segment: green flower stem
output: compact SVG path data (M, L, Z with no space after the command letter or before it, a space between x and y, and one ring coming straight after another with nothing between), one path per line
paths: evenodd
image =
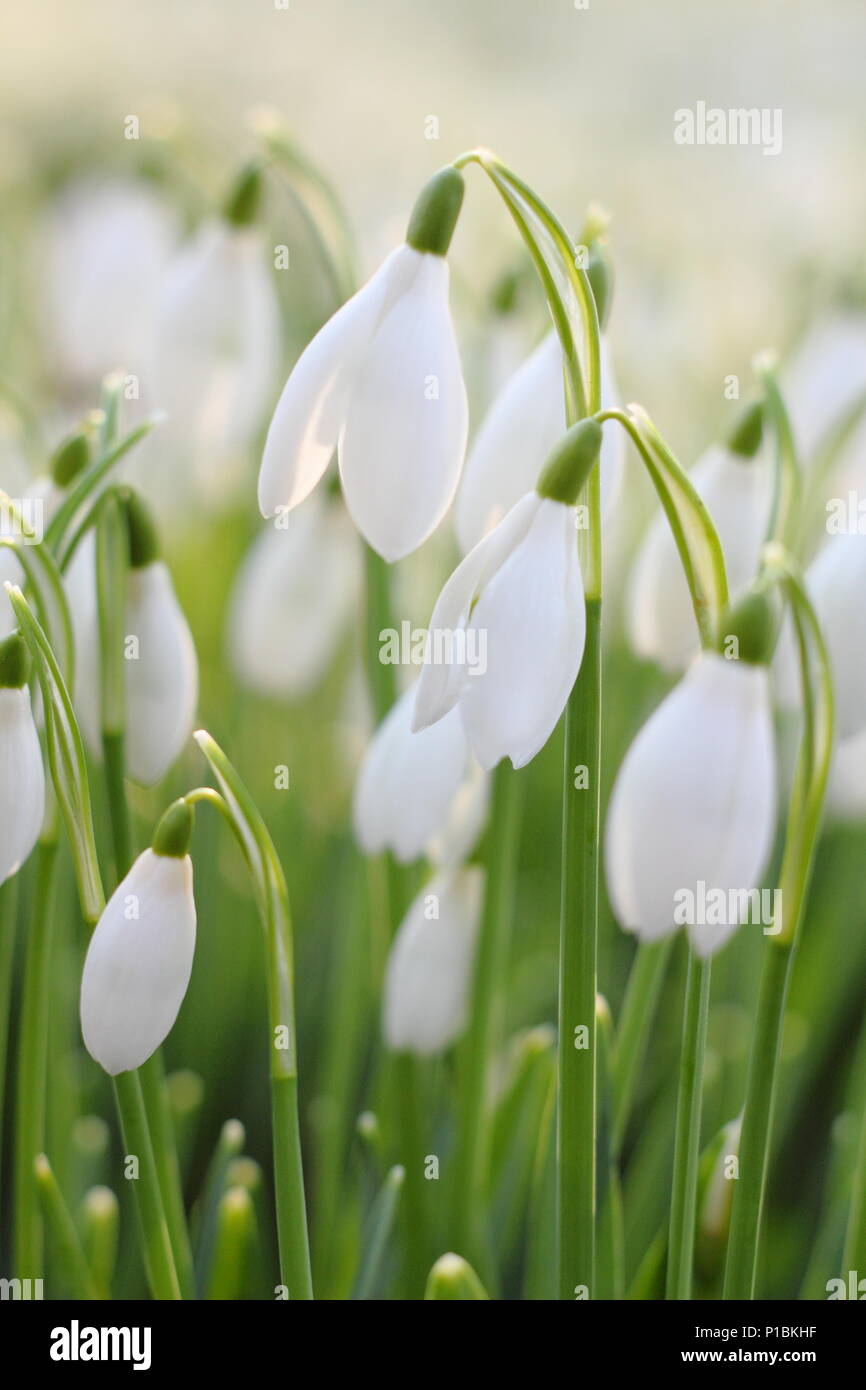
M703 1073L710 989L711 961L698 958L690 949L687 975L677 1111L667 1264L666 1297L670 1300L689 1300L691 1296L699 1163Z
M485 1186L488 1174L491 1132L490 1095L490 1065L499 1037L500 1012L513 915L522 786L509 763L502 761L493 775L490 822L487 834L485 899L475 958L469 1016L469 1030L465 1045L458 1118L454 1227L456 1246L468 1254L485 1249L480 1225L485 1206Z
M851 1198L843 1251L842 1270L843 1277L851 1270L860 1270L866 1267L866 1105L864 1107L851 1186Z
M0 887L0 1134L5 1132L5 1112L7 1065L10 1037L10 1002L15 953L18 891L17 877L13 876ZM0 1161L2 1161L2 1145L0 1145ZM0 1180L0 1195L4 1191Z
M138 1073L151 1136L161 1194L182 1296L186 1299L195 1298L195 1283L193 1257L184 1203L176 1136L166 1083L162 1049L158 1050L138 1069Z
M380 661L381 633L392 626L388 564L368 545L365 549L366 616L365 649L364 653L367 678L373 713L377 724L387 715L397 698L396 665Z
M566 709L563 787L561 914L559 973L559 1104L557 1120L557 1206L559 1298L574 1299L579 1288L593 1296L595 1279L596 1151L597 1133L596 982L600 814L601 600L588 600L586 645L581 669ZM575 770L586 768L585 782Z
M104 773L115 864L115 882L120 882L130 868L134 854L133 829L125 787L125 681L123 643L128 545L127 529L118 499L108 495L97 528L97 575L101 662L101 714ZM165 1084L165 1073L159 1050L138 1070L175 1264L183 1298L193 1298L195 1291L192 1253L183 1200L177 1147Z
M790 976L803 915L833 749L834 703L829 661L821 629L797 569L781 546L773 545L765 549L765 570L769 579L780 584L789 602L799 651L803 705L804 729L789 811L780 877L781 921L775 922L766 946L747 1078L745 1103L739 1149L739 1177L734 1190L724 1289L724 1299L752 1299L755 1291L783 1026Z
M793 956L792 945L771 939L766 949L758 998L756 1021L748 1072L745 1105L739 1152L739 1176L734 1192L724 1289L724 1299L750 1299L754 1296L762 1219L785 1006Z
M639 943L632 965L615 1040L613 1064L613 1097L612 1148L615 1156L621 1153L649 1031L656 1009L674 938L669 937L659 943Z
M34 1160L34 1178L46 1220L55 1240L59 1257L74 1297L89 1300L98 1300L106 1297L108 1291L99 1287L88 1264L78 1233L47 1157L42 1153Z
M202 729L194 736L220 784L228 817L250 873L256 902L265 933L274 1170L278 1240L282 1282L292 1300L309 1300L313 1297L298 1111L297 1045L295 1020L293 936L287 885L274 845L263 819L240 776L218 744Z
M393 1058L392 1075L397 1094L397 1118L399 1126L399 1152L402 1166L405 1171L401 1217L404 1255L402 1297L414 1300L422 1299L431 1261L427 1185L424 1175L424 1159L431 1149L430 1114L421 1103L420 1086L422 1061L411 1054L402 1053Z
M34 1166L37 1157L45 1148L45 1105L49 1043L51 961L55 911L54 904L57 841L53 835L40 840L35 857L33 899L27 926L26 953L18 1044L15 1140L15 1199L13 1233L13 1273L16 1278L43 1278L43 1233Z
M138 1163L138 1175L133 1180L147 1275L153 1296L160 1300L181 1300L181 1292L165 1214L157 1167L138 1072L122 1072L114 1078L115 1096L120 1117L126 1158L135 1157Z

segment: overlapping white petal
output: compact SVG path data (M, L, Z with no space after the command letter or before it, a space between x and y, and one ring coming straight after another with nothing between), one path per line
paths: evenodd
M689 591L676 545L666 517L660 510L651 522L631 574L627 607L627 623L630 640L638 655L657 662L665 671L682 671L697 651L698 637ZM700 458L689 477L711 514L724 549L730 592L735 597L754 578L766 530L771 498L771 477L764 458L742 459L725 448L713 446Z
M13 875L32 852L42 827L45 801L45 779L39 740L33 716L29 688L0 688L0 883Z
M767 866L775 832L777 799L775 747L766 668L703 652L643 727L623 760L612 794L606 824L606 876L610 899L621 926L649 942L673 932L679 892L700 893L699 885L730 894L758 888ZM709 956L736 930L737 920L717 923L688 922L688 931L696 952Z
M357 604L361 572L359 541L341 505L316 494L291 516L288 526L267 525L249 550L236 580L230 604L228 627L229 647L234 668L245 685L261 694L294 699L313 691L328 668Z
M81 985L80 1014L83 1038L89 1053L111 1076L141 1066L162 1043L173 1025L189 984L195 946L196 922L191 859L160 856L149 849L139 856L110 899L94 931L86 957Z
M417 548L436 528L453 500L462 466L467 427L466 394L448 306L448 269L443 257L418 252L405 245L392 252L371 280L326 324L304 351L286 383L268 433L259 481L259 505L265 517L300 504L318 482L337 447L344 494L353 519L371 545L391 562Z
M384 989L383 1032L390 1049L428 1056L444 1050L458 1037L465 1023L483 888L483 872L476 867L468 867L436 875L414 901L396 935L388 961Z
M52 208L44 236L43 281L47 342L59 359L61 369L72 378L94 385L105 373L121 367L141 374L150 365L154 337L155 309L159 288L178 236L176 216L153 184L130 178L94 179L89 177L72 181L64 187Z
M397 701L372 738L361 765L354 792L353 821L357 841L368 855L389 848L400 862L408 862L422 855L434 837L446 829L452 807L470 771L470 752L458 712L453 710L437 723L415 734L412 727L416 688L411 686Z
M455 521L460 548L466 553L503 518L518 499L535 486L549 454L566 429L562 353L556 333L551 331L511 378L493 402L470 451L456 501ZM603 512L608 510L618 490L624 461L625 436L622 430L610 426L605 429L600 459ZM602 342L602 408L612 408L618 401L607 343Z
M192 636L173 589L171 578L163 561L157 561L129 572L125 622L126 767L130 779L149 786L161 780L179 755L193 730L198 694L198 664ZM100 755L101 739L99 676L100 662L97 618L95 608L80 636L76 676L76 710L84 736L95 758Z
M530 761L549 738L561 714L580 668L585 640L585 603L577 550L574 509L532 493L521 499L498 527L468 555L445 586L430 621L427 654L416 701L415 728L423 728L458 703L469 744L483 768L489 769L507 755L518 768ZM464 649L484 656L473 667L468 661L436 664L433 642L448 631L463 631L477 639Z
M274 381L279 357L279 313L262 234L255 228L236 228L221 219L205 223L189 245L181 250L166 277L158 308L155 371L155 398L169 416L164 447L173 448L191 460L200 491L207 497L219 497L231 484L237 459L251 442L261 422Z

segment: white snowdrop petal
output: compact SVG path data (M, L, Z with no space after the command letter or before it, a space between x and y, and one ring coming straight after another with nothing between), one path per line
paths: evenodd
M548 456L566 429L562 354L557 333L551 330L497 395L479 431L469 455L456 502L455 519L458 541L465 554L494 528L521 496L535 486ZM605 514L613 504L620 488L625 456L625 434L617 425L606 426L600 457L602 505ZM605 410L619 404L607 343L601 340L601 404Z
M445 821L426 847L427 856L433 864L443 869L456 867L465 861L478 843L487 821L490 799L490 775L471 757L468 772L451 804Z
M262 694L294 699L307 694L317 686L333 657L357 603L361 574L361 558L358 539L342 506L315 493L290 517L288 526L267 525L251 547L238 574L231 598L228 625L231 662L244 684Z
M365 853L376 853L388 847L400 862L409 862L422 854L428 842L446 823L449 810L468 769L469 751L458 714L455 710L431 727L414 734L411 729L416 688L410 687L398 700L373 737L361 765L354 793L353 820L356 836Z
M468 456L455 507L455 522L460 546L465 554L503 519L514 504L535 485L547 457L565 429L564 387L561 349L555 332L548 333L493 401Z
M490 769L505 755L519 768L529 762L546 742L559 719L580 668L585 642L585 605L573 509L548 499L542 500L526 536L483 588L469 623L486 641L486 668L482 674L468 673L460 697L460 710L469 743L482 767Z
M191 859L159 856L148 850L140 855L109 901L95 929L89 945L81 983L80 1012L83 1040L90 1054L111 1076L140 1066L161 1045L174 1023L189 984L195 945L196 920Z
M401 247L391 253L373 277L323 327L299 357L282 392L267 435L258 484L259 507L265 517L273 516L281 507L292 508L300 504L321 478L335 449L344 423L356 374L387 304L414 274L415 264L408 247Z
M866 817L866 728L857 734L839 742L835 748L828 785L826 802L828 814L844 821L858 821Z
M45 800L45 779L39 740L33 716L29 688L0 688L0 882L4 881L18 870L33 850L42 828Z
M542 502L536 492L529 492L518 501L501 523L478 543L453 572L440 593L428 626L428 643L425 661L418 684L413 725L417 731L440 719L454 706L468 677L465 664L459 663L460 649L458 641L453 644L454 662L436 661L434 639L443 638L443 648L447 646L444 635L460 633L465 630L473 603L485 585L527 534Z
M194 725L198 693L198 667L192 636L175 594L165 563L159 561L130 573L127 603L127 635L137 642L137 656L125 662L127 711L126 752L128 775L134 780L150 786L163 778L189 738Z
M678 552L666 517L660 510L653 518L637 558L630 581L627 612L630 640L638 655L657 662L666 671L681 672L698 650L699 640L687 584ZM735 596L754 578L766 529L771 493L771 482L766 462L761 456L743 461L726 449L714 446L701 457L689 477L712 515L724 550L731 594Z
M866 537L853 533L834 535L826 542L808 569L806 580L827 645L834 685L837 737L848 739L866 727L866 644L863 627L863 613L866 596Z
M389 1048L429 1056L446 1048L460 1035L465 1023L483 888L483 872L475 866L435 876L410 907L394 939L386 971L383 1007L383 1032Z
M674 931L678 892L698 893L701 881L708 889L747 890L759 887L772 848L776 818L776 762L766 669L704 652L643 727L625 757L612 792L606 824L606 876L610 900L620 924L649 942ZM698 925L691 934L697 950L703 954L715 949L737 928L735 922L722 930Z
M339 440L339 464L345 499L353 520L372 547L390 562L410 554L434 531L451 505L462 470L468 422L466 393L448 302L448 266L443 257L408 251L418 262L412 283L392 303L380 321L353 382L344 429Z

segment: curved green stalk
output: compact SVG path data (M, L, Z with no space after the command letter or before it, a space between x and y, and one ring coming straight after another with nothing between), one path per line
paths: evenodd
M295 1024L293 943L287 886L279 859L266 826L250 794L226 755L211 736L200 729L194 736L214 772L245 848L245 858L250 870L256 902L266 933L268 1006L270 1027L270 1067L277 1224L282 1282L291 1300L307 1300L313 1297L298 1111L298 1081Z
M642 942L638 945L630 973L620 1018L615 1037L613 1064L613 1096L612 1149L615 1156L621 1153L646 1042L673 944L673 937L668 937L662 941L650 943Z
M469 1028L463 1049L455 1160L454 1219L454 1242L458 1249L485 1263L486 1251L481 1217L485 1209L491 1130L490 1070L501 1014L501 995L513 914L521 788L512 766L503 761L494 773L485 855L486 880L484 906L475 954L469 1012Z
M666 1296L668 1300L687 1300L691 1299L694 1252L701 1121L703 1071L710 988L711 964L710 959L700 959L690 949L686 987L677 1110L667 1263Z
M740 1175L734 1191L724 1289L725 1299L754 1298L783 1024L789 982L813 860L833 746L834 706L829 661L820 627L796 567L782 548L773 544L765 549L766 579L780 583L790 603L799 649L804 712L804 731L791 800L780 879L782 915L766 945L748 1073L739 1153ZM817 678L812 675L810 652L817 669Z

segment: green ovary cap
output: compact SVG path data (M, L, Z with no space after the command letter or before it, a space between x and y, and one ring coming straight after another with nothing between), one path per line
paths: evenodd
M763 590L752 590L735 602L729 610L722 626L720 646L722 653L754 665L768 665L773 655L778 632L778 611L770 594ZM736 649L732 649L730 641L736 638Z
M66 488L86 467L90 458L90 444L86 432L80 430L62 442L56 450L52 458L50 469L52 480L58 488Z
M460 171L451 166L446 166L432 177L424 186L415 204L406 234L407 244L417 251L443 256L447 253L462 205L465 183Z
M589 418L577 423L565 433L550 455L540 475L536 488L540 496L561 502L567 505L574 505L598 457L603 437L602 427L596 420Z
M31 660L25 641L19 633L14 633L0 643L0 688L21 688L28 682L31 666Z
M124 494L124 506L127 522L129 541L129 561L132 569L141 569L147 567L159 558L160 551L158 535L154 519L149 508L138 494L130 489Z
M754 457L762 441L763 425L763 401L756 399L746 404L739 416L727 440L729 449L734 453L746 459Z
M263 172L260 163L254 161L243 170L235 183L223 208L223 216L232 226L243 227L253 225L260 210L263 188Z
M603 246L598 241L591 243L586 271L596 304L599 326L603 330L608 320L613 293L614 277L612 264Z
M151 845L153 853L162 857L183 858L188 853L194 822L194 809L182 798L173 803L164 813L155 830Z

